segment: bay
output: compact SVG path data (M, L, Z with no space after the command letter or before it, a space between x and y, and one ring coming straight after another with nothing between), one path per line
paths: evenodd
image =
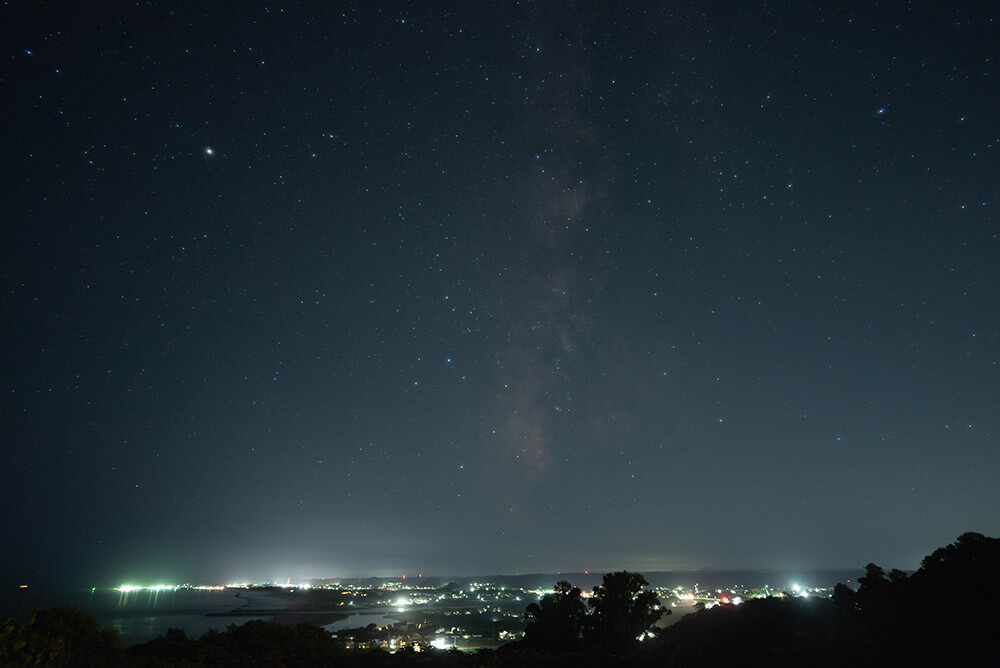
M224 613L244 606L256 609L277 609L285 607L285 602L268 596L266 592L257 592L250 590L205 590L191 589L121 592L111 588L98 588L94 590L7 590L0 594L0 618L12 617L17 621L26 622L35 611L56 606L73 605L89 615L95 617L102 628L111 627L119 632L126 647L142 643L165 634L168 628L183 629L189 637L198 638L210 629L221 631L232 625L241 625L253 619L270 620L274 617L268 615L212 617L208 613Z

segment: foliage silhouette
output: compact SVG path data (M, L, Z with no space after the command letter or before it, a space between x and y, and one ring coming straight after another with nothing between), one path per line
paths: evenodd
M171 663L194 662L198 655L200 645L196 639L188 638L184 630L169 627L164 636L159 637L145 643L134 646L129 649L129 654L136 657L144 657L155 658L161 661Z
M819 599L787 598L772 597L750 600L738 606L724 605L688 615L663 632L662 638L657 640L658 654L668 660L666 664L694 668L736 664L743 666L808 666L812 667L857 665L856 657L872 654L875 646L866 636L860 623L852 619L850 613L827 601Z
M99 629L97 622L74 608L55 608L38 613L23 626L8 620L0 630L0 665L93 666L139 665L144 666L298 666L331 665L365 668L424 666L457 667L634 665L699 667L738 663L744 666L942 666L971 664L992 649L1000 619L994 602L1000 597L1000 540L969 532L928 556L913 575L869 564L856 592L843 584L836 587L832 600L793 598L751 600L739 606L724 605L689 614L651 641L636 642L659 618L656 600L641 575L626 572L607 574L587 606L582 592L565 582L526 611L530 629L524 641L473 654L440 651L387 653L380 650L347 651L323 629L305 625L289 626L253 621L192 640L179 630L125 651L116 632Z
M558 581L553 593L543 596L539 602L528 605L525 611L525 618L528 624L525 630L525 643L531 645L546 649L562 650L573 647L579 644L587 611L580 589L565 581Z
M886 652L916 665L948 665L974 659L980 649L987 647L1000 624L995 602L1000 595L1000 540L969 532L959 536L955 543L938 549L922 560L921 568L908 577L901 571L893 569L887 579L879 566L870 563L856 593L844 586L837 587L833 601L862 622L873 640Z
M644 590L648 583L641 574L622 571L603 575L603 584L594 588L594 595L590 602L593 612L588 619L585 629L586 636L598 644L620 649L630 648L645 634L651 630L664 613L660 608L656 593Z
M96 619L87 615L74 606L60 606L36 612L27 624L20 626L8 619L0 633L0 661L3 665L90 666L117 665L124 659L125 649L118 632L112 629L101 629Z
M341 646L322 628L306 624L288 625L252 620L240 626L232 626L223 633L212 634L202 637L198 660L208 665L223 666L271 666L278 665L301 666L321 665L332 662L342 654Z

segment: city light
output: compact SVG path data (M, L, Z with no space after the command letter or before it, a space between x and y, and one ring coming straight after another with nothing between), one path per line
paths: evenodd
M446 587L404 584L401 579L385 579L381 582L368 584L327 581L315 581L311 583L293 583L290 577L280 582L245 582L227 585L169 584L145 584L123 583L114 589L121 593L120 606L154 603L159 592L188 591L236 591L277 590L297 597L296 591L328 592L331 597L330 606L357 606L363 608L382 608L390 619L393 612L413 614L427 608L428 614L441 614L453 618L446 623L434 624L435 631L420 631L420 635L413 634L412 621L387 624L381 628L379 640L351 639L348 647L361 649L379 646L391 653L411 647L472 651L482 642L480 631L470 628L478 623L489 622L498 641L513 641L523 637L523 630L495 628L497 624L515 624L523 619L524 601L538 600L554 591L548 588L528 589L494 582L470 582L460 588L450 584ZM721 588L696 584L654 588L661 602L656 608L674 612L677 617L718 607L741 605L745 600L759 596L829 598L831 588L813 587L790 581L784 588L788 593L765 589L749 589L739 584ZM465 602L457 609L452 609L454 602ZM636 639L644 640L654 636L642 635ZM137 592L147 592L145 596L137 597ZM591 592L581 592L582 598Z

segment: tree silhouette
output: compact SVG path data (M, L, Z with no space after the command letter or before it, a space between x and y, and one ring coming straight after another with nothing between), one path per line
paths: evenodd
M922 561L921 568L909 576L899 569L892 569L887 576L881 567L869 562L864 576L857 579L860 585L856 593L839 584L834 592L834 602L851 613L883 653L897 665L966 665L993 642L997 621L995 602L1000 596L1000 540L972 532L963 534L952 544L936 550Z
M889 574L889 581L895 585L898 585L906 580L907 576L905 572L899 569L893 568Z
M846 610L853 610L857 603L856 594L853 590L842 583L836 583L832 597L832 601L840 607Z
M0 636L0 665L40 665L53 666L76 665L115 665L124 657L125 649L117 631L109 628L101 629L97 621L73 606L62 606L46 609L35 613L27 624L19 626L11 621L5 623Z
M624 650L635 644L665 613L659 606L659 601L655 593L644 590L648 583L641 574L621 571L604 575L603 584L594 587L594 595L590 602L593 613L588 619L586 632L588 637L597 643Z
M525 612L525 619L529 622L525 630L525 643L548 649L559 649L569 647L579 643L587 609L582 597L582 591L566 581L558 581L553 593L543 596L539 602L528 605Z

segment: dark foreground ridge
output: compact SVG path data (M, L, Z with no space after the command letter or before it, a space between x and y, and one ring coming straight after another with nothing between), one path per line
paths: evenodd
M664 611L640 574L624 572L608 574L589 598L568 582L558 582L554 592L527 606L525 639L474 653L438 650L420 644L392 654L376 649L358 649L365 628L333 637L319 626L253 621L194 639L173 628L155 640L126 649L114 629L100 629L96 620L69 606L41 611L23 626L7 619L0 634L0 665L7 666L456 666L460 667L633 665L638 666L943 666L968 664L990 655L996 628L1000 628L1000 540L966 532L953 543L925 557L919 570L910 575L895 569L886 574L879 566L869 563L856 591L841 583L829 599L769 597L695 612L657 634L654 626Z

